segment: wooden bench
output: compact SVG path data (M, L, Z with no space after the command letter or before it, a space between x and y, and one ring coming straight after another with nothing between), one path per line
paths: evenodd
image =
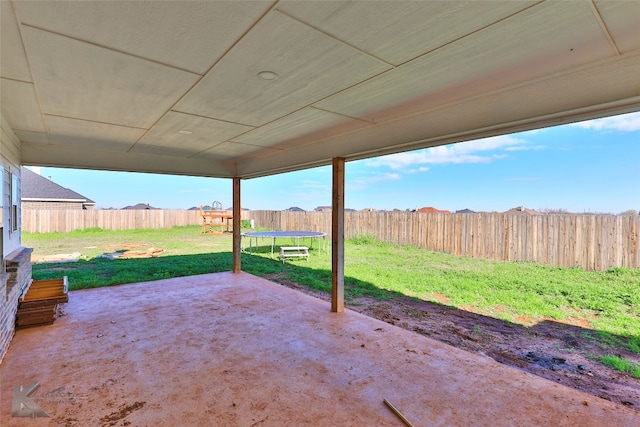
M280 248L280 258L284 264L285 259L289 257L306 257L307 261L309 257L308 247L304 246L286 246Z

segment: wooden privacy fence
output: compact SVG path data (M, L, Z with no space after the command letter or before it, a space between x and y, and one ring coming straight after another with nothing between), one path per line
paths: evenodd
M22 222L21 227L22 231L43 233L54 232L67 232L79 229L98 228L109 230L117 230L155 228L170 228L174 226L203 225L199 210L56 210L22 209L21 218ZM242 215L243 219L249 215L245 210Z
M463 214L396 212L345 212L345 237L372 236L381 241L426 248L433 251L450 253L456 255L508 261L522 260L567 267L580 267L587 270L603 271L612 267L640 268L640 215L549 214L532 215L487 213ZM331 212L251 211L251 216L257 226L266 227L276 230L297 231L301 230L331 232Z

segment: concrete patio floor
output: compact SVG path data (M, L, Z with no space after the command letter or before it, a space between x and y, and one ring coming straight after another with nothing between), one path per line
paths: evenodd
M342 314L331 313L329 303L249 274L222 273L72 292L63 316L52 325L18 331L0 367L1 392L0 425L33 426L350 426L403 426L403 422L383 404L385 398L416 426L639 426L640 420L636 411L499 364L489 358L459 350L439 342L348 310ZM23 418L11 416L12 388L38 382L42 385L31 397L51 418Z

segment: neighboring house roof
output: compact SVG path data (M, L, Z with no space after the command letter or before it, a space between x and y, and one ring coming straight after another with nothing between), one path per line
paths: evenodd
M511 209L503 213L510 214L540 214L537 211L526 208L523 206L519 206Z
M21 167L21 201L28 201L55 202L73 202L82 203L85 205L95 205L94 201L70 189L63 187L48 179L24 167Z
M456 213L475 213L475 211L465 208L466 209L458 210L457 209Z
M450 211L446 210L440 210L433 207L424 207L416 210L416 212L425 213L451 213Z
M315 212L330 212L332 211L332 207L330 206L319 206L314 209ZM358 211L352 208L344 208L344 212L356 212Z
M284 211L297 212L304 212L305 210L301 208L297 207L294 206L287 209Z
M138 203L138 204L130 206L127 206L121 209L125 210L155 210L160 209L151 206L148 204L142 203Z

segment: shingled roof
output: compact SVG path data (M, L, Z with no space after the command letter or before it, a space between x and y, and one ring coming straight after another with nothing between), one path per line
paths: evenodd
M22 201L64 202L73 202L82 203L85 205L95 205L94 201L70 189L63 187L48 179L22 166L21 171L21 188L22 192L21 197Z

